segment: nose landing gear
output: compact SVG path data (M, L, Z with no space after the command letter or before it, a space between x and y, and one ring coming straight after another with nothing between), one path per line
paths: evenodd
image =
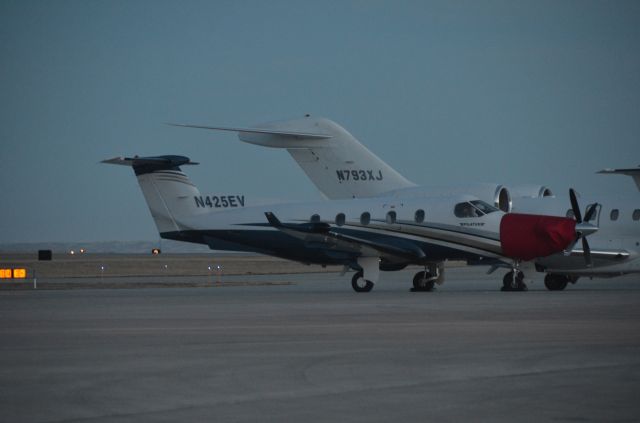
M500 291L526 291L528 290L527 286L524 282L524 276L523 272L519 270L520 262L516 260L513 265L513 270L507 273L503 278L503 285Z

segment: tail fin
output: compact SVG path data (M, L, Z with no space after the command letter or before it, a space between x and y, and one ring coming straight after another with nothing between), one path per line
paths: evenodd
M117 157L112 159L104 160L103 163L131 166L134 171L153 218L160 233L179 231L186 229L180 224L181 218L201 213L203 209L198 209L194 203L194 197L200 197L199 191L195 186L181 170L180 165L195 165L199 163L191 162L188 157L180 156L136 157L130 158Z
M330 199L363 198L377 196L386 192L414 186L416 185L409 181L370 151L347 131L335 122L324 118L314 118L307 115L305 118L267 123L250 128L236 128L187 125L174 125L206 129L221 130L238 132L239 139L245 142L273 148L285 148L324 196Z

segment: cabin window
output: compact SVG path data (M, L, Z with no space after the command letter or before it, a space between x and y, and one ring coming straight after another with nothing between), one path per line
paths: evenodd
M612 209L610 213L610 218L612 221L616 221L618 219L619 215L619 210L617 209Z
M320 221L320 216L317 214L313 214L310 218L310 222L315 223L321 222Z
M566 215L567 218L570 218L575 219L575 215L572 209L568 209L565 215Z
M425 213L424 210L420 209L415 212L414 219L416 223L420 223L424 222L425 217Z
M386 216L386 223L389 224L394 224L396 221L396 212L394 211L389 211Z
M632 216L633 220L636 221L640 220L640 209L635 209Z
M345 223L345 215L344 213L340 213L336 215L335 219L335 223L339 226L343 226Z
M370 222L370 213L368 212L363 212L360 217L360 223L363 225L368 225Z

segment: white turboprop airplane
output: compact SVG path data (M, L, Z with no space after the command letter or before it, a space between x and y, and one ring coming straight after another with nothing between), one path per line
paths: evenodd
M162 238L205 244L216 250L252 251L308 263L325 264L340 264L358 271L351 280L354 291L368 292L378 280L380 270L399 270L410 264L423 265L425 270L417 273L413 280L414 290L429 290L443 278L442 263L445 259L477 260L486 258L510 262L513 270L504 277L512 288L525 289L522 274L518 269L520 262L561 252L574 241L579 234L589 229L566 217L505 213L472 195L455 193L448 196L430 195L417 191L411 194L412 184L369 152L354 139L351 152L341 159L345 169L336 169L335 173L344 193L350 193L350 199L264 206L249 206L243 195L202 195L181 170L180 166L196 164L182 156L137 157L108 159L105 163L132 166ZM336 139L326 128L316 128L313 132L288 128L254 128L238 130L243 134L249 134L257 144L263 140L294 145L298 148L310 150L309 156L331 152L314 153L314 142ZM357 198L358 184L353 182L362 182L363 187L372 187L369 198ZM386 192L373 194L377 182L385 186ZM392 189L400 183L404 192ZM364 155L370 160L366 163L360 158ZM294 152L302 157L302 150Z
M535 199L523 199L514 205L514 211L533 213L552 216L563 216L574 217L586 230L582 234L587 235L596 228L599 230L588 239L582 237L582 248L568 248L566 252L536 259L535 264L537 270L546 273L544 283L549 290L563 290L570 283L575 284L580 277L611 277L640 272L640 198L600 197L601 202L587 201L584 218L577 204L576 194L570 190L571 209L567 209L565 199L550 197ZM626 174L632 176L640 190L640 168L633 169L606 169L598 173L611 174ZM589 224L591 228L585 227L584 223Z
M268 147L285 148L324 196L328 199L369 198L389 198L396 202L442 195L472 195L507 212L513 211L553 216L576 216L580 231L583 249L569 248L566 252L535 260L536 270L546 273L545 284L549 290L561 290L582 276L605 277L640 272L640 260L636 260L640 252L640 208L637 199L605 199L607 205L590 202L583 218L574 193L569 194L572 208L567 210L568 201L554 197L550 189L541 185L510 186L498 184L475 183L453 186L431 187L418 186L405 178L372 153L343 128L331 120L306 116L301 119L266 123L250 128L235 128L177 124L178 126L238 132L241 141ZM626 169L605 169L599 173L630 175L640 190L640 168ZM430 275L442 268L437 259L447 254L429 255ZM503 290L514 288L512 271L503 278ZM522 273L515 273L519 280L515 288L524 288ZM585 237L595 232L600 226L600 231L591 238L592 249ZM601 217L602 213L608 213L608 219ZM441 274L437 282L443 281ZM456 255L446 258L460 258Z

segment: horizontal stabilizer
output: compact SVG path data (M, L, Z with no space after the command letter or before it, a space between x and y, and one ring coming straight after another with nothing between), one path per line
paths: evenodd
M262 128L247 128L225 127L218 127L187 124L168 123L168 125L179 127L184 127L201 129L227 131L242 133L246 133L263 134L297 138L316 139L328 139L332 138L332 135L324 134L312 133L293 131L287 131Z
M611 169L609 168L601 170L596 173L603 174L620 174L630 176L633 178L638 190L640 190L640 167L635 168L617 169Z
M146 157L133 156L133 158L121 157L117 157L101 161L101 163L122 165L129 166L168 166L175 167L183 165L197 165L197 162L193 162L187 157L183 156L167 155L168 156Z
M116 157L111 159L103 160L102 163L130 166L132 167L136 175L140 175L165 170L170 170L179 171L181 165L197 165L197 162L192 162L188 157L173 155L163 155L165 156L147 157L142 157L134 156L133 158L121 157Z

